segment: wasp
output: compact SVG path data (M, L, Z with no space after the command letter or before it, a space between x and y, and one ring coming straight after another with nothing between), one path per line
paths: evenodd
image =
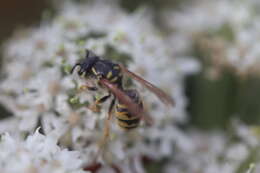
M95 54L90 50L86 50L86 57L74 65L71 70L71 74L78 66L79 68L77 72L79 76L82 76L87 79L91 78L95 80L99 86L107 89L108 94L96 100L92 108L99 104L105 102L108 98L113 97L110 104L108 111L108 115L105 127L105 135L103 136L108 136L109 132L109 126L108 124L112 116L112 112L117 99L118 103L116 106L116 114L117 122L119 126L125 129L132 129L137 127L141 118L150 124L152 121L149 115L144 111L141 99L137 91L135 90L124 89L123 82L123 76L126 75L131 78L135 80L141 84L153 93L164 103L168 105L174 105L174 100L159 88L132 72L122 65L100 57ZM91 91L96 91L99 89L95 86L90 86L86 84L82 87Z
M97 103L101 103L111 96L112 91L116 98L117 97L122 99L122 96L118 96L120 95L118 91L123 89L123 83L122 85L123 78L123 74L125 74L132 78L140 83L153 93L164 103L168 105L174 105L174 100L160 89L155 86L149 82L145 80L136 74L130 71L122 65L102 58L96 55L91 51L90 50L86 50L86 58L79 62L74 65L71 70L72 74L75 69L75 68L79 66L80 68L78 71L78 75L82 76L82 75L87 78L89 77L97 80L99 85L104 86L109 90L109 95L103 97L98 100ZM93 91L97 90L97 88L92 86L85 85L84 87L88 89Z

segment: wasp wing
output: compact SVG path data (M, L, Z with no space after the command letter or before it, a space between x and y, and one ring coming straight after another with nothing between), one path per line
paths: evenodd
M172 107L175 103L173 99L163 91L154 85L147 81L142 78L134 73L130 71L122 65L120 63L120 67L123 72L134 79L139 82L152 92L164 103L168 105L172 105Z
M123 104L127 106L129 112L133 115L140 117L140 118L145 120L147 123L151 125L153 122L153 120L151 118L144 109L140 108L138 104L134 103L128 95L127 95L120 89L114 84L110 83L108 80L104 79L100 79L100 83L104 86L111 92L112 92L117 99Z

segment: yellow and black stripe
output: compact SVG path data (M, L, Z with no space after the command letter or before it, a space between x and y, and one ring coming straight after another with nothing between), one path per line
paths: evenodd
M107 73L106 78L112 83L113 83L117 84L119 81L121 86L122 77L122 73L120 67L118 65L114 65L112 68L112 70Z
M123 75L119 66L120 65L114 64L108 64L112 66L110 66L105 69L106 68L101 69L100 66L92 67L91 70L94 76L103 76L112 83L115 84L117 84L121 89L122 81L122 77Z
M137 128L140 122L140 118L136 116L130 114L127 108L127 106L119 103L116 106L116 110L115 112L118 126L126 130L128 130L132 129ZM136 90L126 90L125 93L137 104L142 108L143 108L143 105L138 93L137 92Z

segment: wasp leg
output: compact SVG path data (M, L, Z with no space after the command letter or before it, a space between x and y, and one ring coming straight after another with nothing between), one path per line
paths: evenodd
M94 112L99 112L99 110L97 106L98 105L105 102L111 95L111 93L109 93L109 94L98 99L97 99L93 105L89 106L89 109L93 111Z
M98 88L93 86L89 86L85 84L86 85L81 85L79 88L80 91L86 90L93 91L97 91L98 89Z
M108 116L106 120L104 129L103 136L99 143L99 149L97 153L97 155L95 159L95 161L102 152L103 152L104 146L105 146L107 141L109 137L110 129L110 121L112 117L112 113L115 103L116 99L114 97L110 104L108 112Z

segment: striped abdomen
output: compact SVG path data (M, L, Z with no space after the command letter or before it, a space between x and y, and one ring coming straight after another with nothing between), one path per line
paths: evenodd
M140 117L134 116L136 115L131 115L128 110L126 105L124 105L120 103L119 102L116 106L116 113L117 124L122 128L127 130L136 128L137 127L138 127L140 121ZM132 99L134 103L138 104L142 109L143 107L143 105L138 93L136 90L125 90L124 92Z

